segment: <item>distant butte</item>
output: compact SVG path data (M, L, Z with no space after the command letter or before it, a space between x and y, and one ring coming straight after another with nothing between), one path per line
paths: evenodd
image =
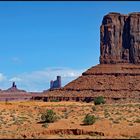
M6 92L25 92L27 91L18 89L14 81L12 84L12 85L13 86L8 89L4 91Z
M0 101L6 101L17 100L15 101L20 100L30 100L32 98L33 94L30 94L24 90L18 89L15 83L16 82L13 82L11 87L6 90L0 90Z

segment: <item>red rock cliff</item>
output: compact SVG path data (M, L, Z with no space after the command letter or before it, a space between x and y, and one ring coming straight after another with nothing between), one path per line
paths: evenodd
M127 15L123 15L119 13L110 13L105 16L104 16L101 27L100 28L100 63L103 64L126 63L140 64L140 13L136 12L138 13L131 13Z

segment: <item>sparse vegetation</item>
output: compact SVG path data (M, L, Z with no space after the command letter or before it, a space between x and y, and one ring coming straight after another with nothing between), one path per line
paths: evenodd
M100 96L98 98L97 96L94 100L94 104L96 105L105 104L105 102L104 97Z
M133 122L137 123L140 123L140 119L137 119Z
M87 137L89 138L95 138L99 135L95 132L98 132L98 128L105 127L106 131L111 131L115 138L122 138L121 134L120 136L118 131L122 126L122 129L129 128L120 133L125 136L124 138L128 138L132 135L135 137L139 137L139 124L140 120L139 115L140 112L138 104L129 104L131 105L125 104L102 104L98 106L93 105L93 103L89 103L69 102L60 102L56 103L50 102L9 102L8 106L5 105L5 101L0 104L0 138L24 138L20 135L26 135L26 138L42 139L44 138L60 138L58 133L53 137L52 136L56 129L60 135L59 129L66 129L63 134L61 138L78 138L82 139ZM54 114L49 116L57 116L57 122L49 123L41 119L42 114L47 114L48 111L46 110L53 110L49 112L55 112L53 113L48 113L49 114ZM65 135L65 131L67 134L67 129L76 129L77 133L82 133L78 131L79 128L86 132L87 131L93 131L93 134L91 133L87 135ZM131 128L135 130L135 133L131 132ZM106 136L99 136L102 138L106 138ZM109 125L112 126L110 130L108 127ZM86 123L83 122L84 118ZM104 130L100 131L104 133ZM115 136L116 133L119 136ZM85 124L86 126L81 127ZM125 135L126 133L129 135ZM50 135L47 134L50 133ZM111 136L108 137L111 138Z
M105 108L104 113L105 118L111 117L110 116L110 114L109 113Z
M59 100L57 99L54 99L50 100L50 102L59 102Z
M47 128L48 128L49 124L48 123L44 123L42 126L42 127Z
M113 120L113 124L114 123L118 124L120 122L117 120Z
M57 119L56 113L52 110L47 110L46 112L42 114L41 119L43 122L48 123L52 123L56 121Z
M129 126L133 126L133 123L129 123Z
M95 111L96 111L96 107L94 106L92 106L92 110Z
M88 114L87 114L84 119L83 122L85 125L93 125L91 124L95 123L96 118L95 117L95 116Z

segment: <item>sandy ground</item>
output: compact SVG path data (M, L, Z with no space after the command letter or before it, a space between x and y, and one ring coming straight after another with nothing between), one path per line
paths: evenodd
M140 103L130 104L124 104L100 105L96 106L92 103L68 102L50 102L28 101L15 101L7 103L0 101L0 138L12 138L12 139L16 138L25 139L23 138L40 139L42 138L49 139L53 138L58 139L75 139L73 138L80 139L90 139L97 138L95 139L108 138L126 138L130 139L132 138L136 139L140 138ZM41 114L48 109L52 109L57 114L58 118L56 122L45 125L44 123L40 123L41 119ZM89 113L96 116L96 122L92 125L83 125L83 119L87 113Z

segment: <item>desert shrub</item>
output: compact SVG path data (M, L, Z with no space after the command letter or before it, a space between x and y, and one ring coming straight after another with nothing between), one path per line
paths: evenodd
M133 126L133 123L130 123L127 125L132 126Z
M92 110L95 111L96 111L96 107L94 106L92 106Z
M56 121L57 119L56 113L52 110L47 110L46 112L41 115L41 120L46 123L52 123Z
M46 123L42 125L42 127L47 128L48 128L49 125L50 124Z
M120 122L117 120L113 120L113 123L119 124Z
M140 123L140 119L137 118L134 122L135 123Z
M50 102L59 102L59 100L57 99L54 99L50 100Z
M94 100L94 104L96 105L103 104L105 103L104 97L100 96L98 98L97 96Z
M87 114L84 119L83 122L85 125L93 125L91 124L95 123L96 118L95 117L95 116L88 114Z

